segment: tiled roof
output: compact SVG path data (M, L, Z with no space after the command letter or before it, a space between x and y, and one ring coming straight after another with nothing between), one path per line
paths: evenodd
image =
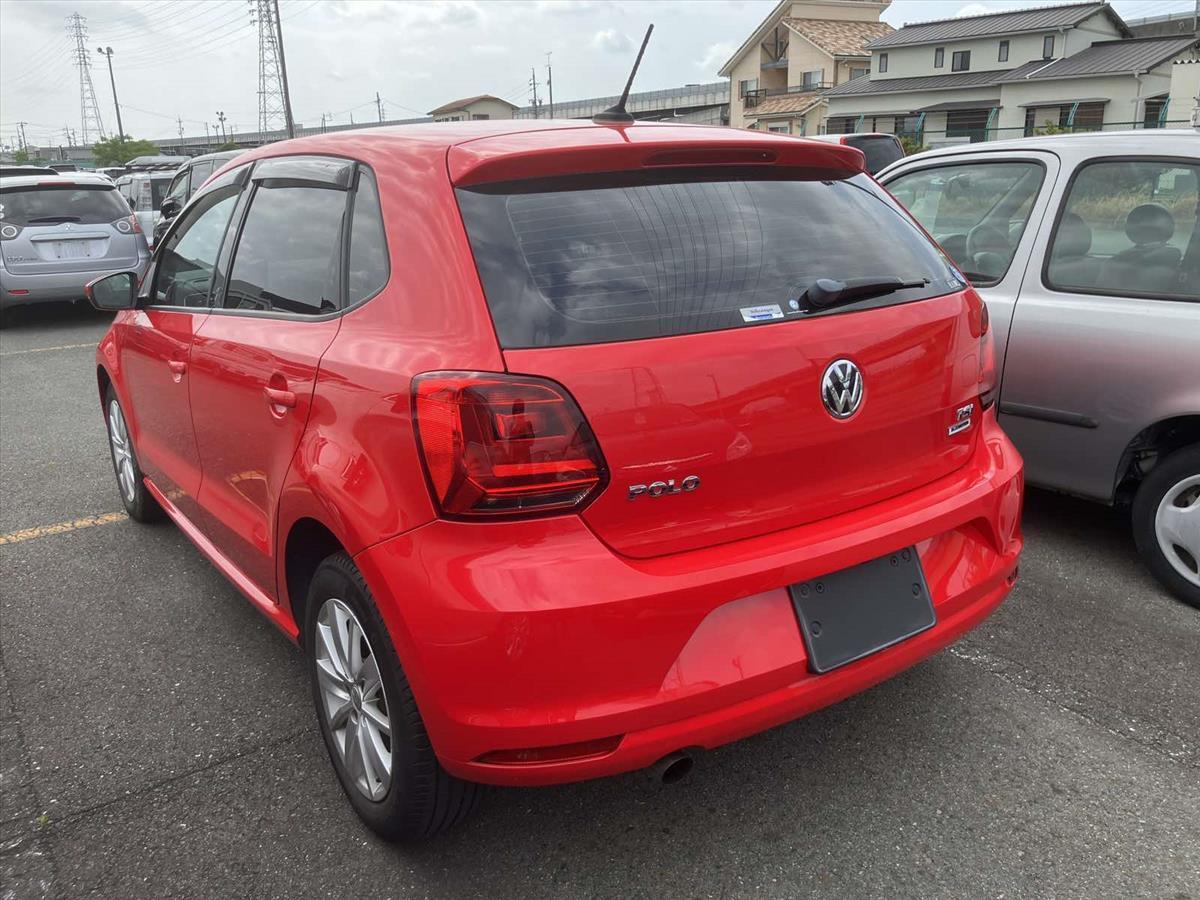
M909 24L894 32L872 42L871 49L878 49L965 39L1071 27L1100 11L1104 11L1123 33L1129 34L1127 27L1105 2L1085 2L1071 4L1022 9Z
M820 100L823 92L807 92L805 93L794 93L764 98L757 105L745 111L748 117L762 117L780 114L803 112Z
M444 113L460 110L480 101L486 100L490 100L506 104L510 106L514 109L519 109L518 106L502 99L491 95L477 95L475 96L466 98L450 102L439 107L429 112L429 115L438 115Z
M1180 37L1132 39L1098 42L1074 55L1052 61L1039 60L1025 64L997 78L997 82L1014 82L1117 73L1143 72L1171 59L1199 42L1195 34Z
M786 27L804 37L820 49L833 56L858 56L865 57L870 55L867 45L872 41L890 35L894 30L891 25L881 22L830 20L786 17L782 20Z
M866 77L853 79L828 90L824 96L831 98L846 96L868 95L912 91L939 90L987 86L998 82L1005 76L1016 70L998 71L993 70L939 75L892 78L885 79Z

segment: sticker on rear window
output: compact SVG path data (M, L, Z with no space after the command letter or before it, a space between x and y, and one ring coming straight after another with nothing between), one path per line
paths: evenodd
M764 305L740 308L740 312L743 319L746 323L784 318L784 314L781 308L778 304L771 304L769 305Z

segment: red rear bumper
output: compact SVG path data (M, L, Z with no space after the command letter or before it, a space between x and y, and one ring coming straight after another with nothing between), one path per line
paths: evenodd
M463 778L498 784L529 785L579 780L641 768L682 747L714 747L814 711L889 678L948 644L984 619L1009 593L1021 551L1022 460L988 413L972 461L952 475L882 504L785 531L662 558L635 560L615 555L575 516L514 523L435 522L364 551L357 558L391 630L439 758L448 771ZM786 586L916 544L939 620L932 629L822 676L811 673ZM550 763L499 765L477 761L488 752L571 744L622 735L616 750L601 756Z

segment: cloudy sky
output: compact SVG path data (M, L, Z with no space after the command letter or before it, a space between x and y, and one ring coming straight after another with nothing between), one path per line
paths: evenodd
M449 100L489 92L519 104L528 104L531 65L544 83L547 50L552 54L556 100L618 93L646 24L657 26L634 90L647 90L713 80L729 55L775 5L775 0L312 0L280 0L295 120L313 126L327 113L335 123L375 118L374 92L384 97L387 118L418 116ZM137 137L175 137L181 116L186 134L200 134L224 111L227 127L250 132L257 127L257 36L247 0L0 0L0 144L15 143L17 122L24 120L28 142L37 145L62 143L64 126L80 129L79 88L64 20L76 11L88 19L95 85L105 129L116 131L106 63L93 48L111 46L125 130ZM906 22L1044 4L1044 0L894 0L883 19L898 27ZM1114 0L1113 6L1126 19L1191 10L1193 0Z

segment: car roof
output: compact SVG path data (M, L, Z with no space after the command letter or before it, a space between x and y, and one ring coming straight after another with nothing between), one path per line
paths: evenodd
M212 160L221 161L232 159L239 156L249 151L241 149L237 150L221 151L199 155L190 159L183 165L191 165L203 161L208 161Z
M588 120L495 120L389 126L315 135L265 145L238 156L237 165L277 156L310 154L353 157L371 165L394 166L398 154L444 160L450 166L452 182L460 184L466 170L481 168L502 158L542 161L558 160L562 171L592 171L587 158L590 150L609 153L666 151L684 145L761 150L770 150L793 161L808 154L812 161L862 171L862 153L851 147L784 135L719 126L640 122L627 126L597 125Z
M886 175L890 169L917 159L924 161L970 154L1019 150L1038 150L1084 158L1118 155L1138 155L1162 153L1174 155L1196 155L1200 148L1200 131L1189 129L1141 129L1133 130L1038 136L957 145L924 151L896 162L879 174Z
M41 175L37 174L31 175L9 176L0 177L0 184L4 187L21 187L45 185L50 186L57 184L91 184L115 188L113 181L101 173L81 172L66 172Z

